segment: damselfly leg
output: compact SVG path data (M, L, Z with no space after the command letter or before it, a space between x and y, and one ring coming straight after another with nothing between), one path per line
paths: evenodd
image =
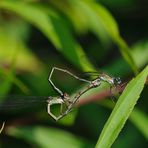
M50 73L49 78L48 77L49 82L53 88L58 94L59 92L59 94L64 100L64 92L60 90L60 89L56 87L54 83L53 83L51 79L54 71L56 70L59 71L66 73L75 78L79 80L84 82L91 83L91 81L81 78L75 75L67 70L61 68L53 67Z
M50 99L51 100L46 102L48 102L48 108L47 106L48 113L53 119L57 121L58 120L62 118L69 113L74 106L75 104L82 94L84 94L84 93L92 88L97 87L99 84L100 86L100 80L98 81L99 80L92 81L81 78L75 75L67 70L55 67L53 67L50 74L48 79L51 85L54 89L60 96L61 97ZM51 79L54 71L56 70L61 71L68 74L78 80L84 82L89 83L85 89L81 92L76 93L76 95L72 98L66 93L65 93L55 86L55 85L52 81ZM60 104L61 108L60 110L60 114L57 116L54 115L51 110L51 106L56 104ZM67 107L66 108L64 111L63 106Z
M110 83L110 91L112 94L112 88L115 87L116 89L116 85L120 85L121 83L121 79L119 78L110 77L110 76L104 73L103 74L99 74L96 72L95 71L95 76L98 76L95 79L91 80L84 79L77 76L67 70L55 67L53 67L50 74L48 79L50 83L54 89L60 96L56 98L49 99L47 107L48 113L53 119L57 121L62 118L70 112L77 102L82 95L91 89L100 86L101 82L103 81L108 83L109 85ZM68 74L76 79L81 81L89 83L86 85L82 91L78 92L73 96L75 97L71 97L66 93L65 93L55 86L56 85L52 82L51 78L55 70L61 71ZM52 113L51 108L52 105L56 105L54 104L60 104L60 112L57 116ZM63 106L66 106L66 109L63 109Z

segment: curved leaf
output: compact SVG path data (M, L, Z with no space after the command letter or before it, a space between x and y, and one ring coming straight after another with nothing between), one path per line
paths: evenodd
M108 120L105 125L102 131L99 139L96 145L96 147L100 147L107 148L111 146L117 137L124 125L129 116L133 109L139 97L141 92L143 89L148 73L148 65L137 77L129 82L125 89L123 93L120 97Z
M94 28L94 26L90 27L94 30L94 33L98 33L97 32L96 30L100 29L97 26L98 26L102 25L102 29L108 34L114 43L118 46L123 57L127 62L134 72L137 73L138 71L134 60L130 52L130 49L126 43L120 35L118 27L116 22L112 16L103 6L98 3L86 2L88 3L83 3L84 6L88 8L86 9L89 10L89 14L91 12L94 17L93 22L94 20L93 24L97 24L98 25ZM91 19L89 19L87 20L91 21Z

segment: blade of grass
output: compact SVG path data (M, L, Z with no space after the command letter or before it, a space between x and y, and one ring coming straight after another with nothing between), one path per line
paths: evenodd
M130 116L129 119L137 128L146 139L148 139L148 131L147 127L148 123L148 118L146 114L139 109L135 107ZM106 101L99 102L99 105L101 105L110 109L114 109L113 108L114 105L108 100L104 100Z
M107 148L111 146L117 137L124 125L129 116L133 109L137 101L140 96L140 94L143 89L147 75L148 75L148 65L137 77L129 82L124 91L117 102L117 103L110 116L103 129L96 145L96 147L101 148L99 147Z
M116 22L112 16L107 9L104 8L101 4L93 2L85 1L78 1L82 4L83 8L88 17L91 11L92 16L94 16L93 23L94 24L98 24L97 26L102 25L102 28L105 30L112 40L119 48L122 55L125 60L129 65L135 74L139 73L138 72L138 70L134 60L130 52L130 49L126 43L121 36L120 36L118 27ZM97 33L97 27L94 28L94 25L93 26L92 24L91 29L93 29L94 33ZM89 19L87 20L91 21L91 19Z

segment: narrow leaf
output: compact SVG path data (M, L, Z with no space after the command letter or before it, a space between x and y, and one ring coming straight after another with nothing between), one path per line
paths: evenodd
M96 147L100 147L107 148L111 147L111 146L117 137L124 125L129 116L133 109L137 101L140 96L140 94L143 89L147 75L148 75L148 65L138 76L129 82L125 89L123 93L120 97L108 120L105 125L98 141L96 145Z
M117 23L108 10L100 4L92 1L88 1L84 0L80 1L74 0L70 2L72 6L70 6L74 9L72 9L73 13L69 13L67 12L69 11L62 10L74 21L72 22L76 22L77 25L79 23L79 19L78 21L77 17L74 17L74 12L76 16L77 15L77 11L79 15L78 16L80 20L85 20L85 29L86 27L86 23L88 28L89 29L96 34L96 35L105 45L109 37L116 45L117 45L122 55L125 60L129 65L136 75L138 71L134 60L130 52L130 49L126 43L120 35L120 34ZM81 19L80 17L81 15ZM82 26L83 28L83 25Z

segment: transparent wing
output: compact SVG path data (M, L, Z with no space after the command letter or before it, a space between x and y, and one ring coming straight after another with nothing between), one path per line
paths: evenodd
M27 107L38 105L45 103L46 103L49 98L48 96L0 96L0 111L7 110L15 109L13 110L15 110Z

